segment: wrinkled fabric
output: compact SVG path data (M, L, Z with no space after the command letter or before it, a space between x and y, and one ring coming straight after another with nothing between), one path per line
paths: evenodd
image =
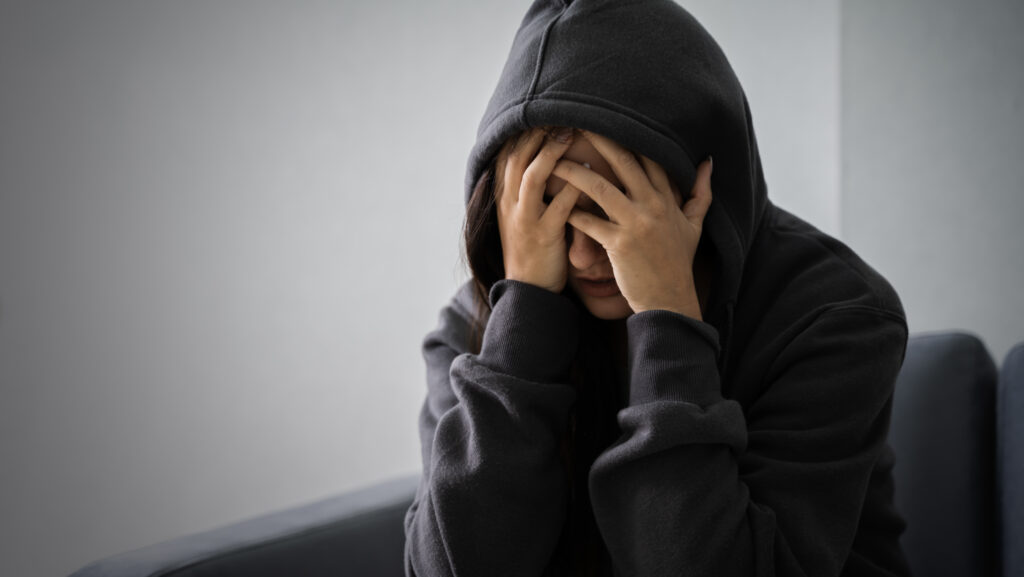
M660 163L682 192L692 189L697 163L714 156L713 196L701 239L715 257L712 293L703 322L668 310L646 310L626 318L628 360L613 416L621 433L594 459L587 473L590 506L611 563L607 573L622 576L672 575L763 576L908 575L898 538L905 524L893 505L892 453L886 442L894 383L906 350L907 326L901 302L891 285L847 246L769 201L747 99L721 48L689 13L672 1L537 1L528 9L481 123L467 165L465 198L506 139L532 126L568 125L600 133ZM479 354L470 352L470 324L476 310L467 281L441 310L436 327L422 340L428 386L419 419L423 476L405 519L407 576L569 575L575 573L557 553L570 497L557 446L578 395L568 378L587 312L569 293L557 294L524 282L501 279L489 289L490 312Z

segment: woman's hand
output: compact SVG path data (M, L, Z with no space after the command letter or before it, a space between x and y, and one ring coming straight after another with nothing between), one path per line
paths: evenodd
M547 205L543 201L548 179L554 166L571 145L574 130L565 126L549 133L542 128L532 128L516 140L507 144L498 157L496 197L500 236L502 247L506 278L529 283L559 294L567 284L568 260L565 235L567 219L581 191L568 182Z
M710 158L699 165L690 200L680 208L681 201L661 166L640 154L639 162L634 154L608 138L588 131L580 131L607 161L628 192L628 197L598 173L578 163L565 159L559 160L552 173L575 186L595 201L608 216L607 220L581 210L573 210L568 219L569 224L599 242L608 254L619 289L634 312L656 309L670 310L702 321L693 275L693 263L705 216L712 200L710 181L712 167Z

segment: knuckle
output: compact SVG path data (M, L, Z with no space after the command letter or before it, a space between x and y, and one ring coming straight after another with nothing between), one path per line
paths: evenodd
M529 166L524 173L521 182L520 190L531 190L543 184L535 169Z
M670 200L666 199L663 197L659 197L655 202L651 203L649 210L651 215L658 218L671 214L672 209L676 208L676 205L673 205Z
M612 193L614 188L608 181L602 179L596 181L592 188L595 194L600 196L605 195Z
M556 146L558 143L552 140L548 140L545 144L538 152L537 158L545 160L546 162L553 163L558 161L563 151Z
M523 156L522 149L514 148L509 151L507 159L507 166L515 170L521 170Z
M653 233L657 228L657 220L656 215L651 215L645 214L637 217L632 227L637 231L637 237L646 237Z
M621 150L617 155L617 159L618 163L622 166L627 167L640 166L634 154L630 151L626 150Z

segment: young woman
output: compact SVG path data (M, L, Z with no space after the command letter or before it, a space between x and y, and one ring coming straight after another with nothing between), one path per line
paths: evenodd
M846 246L769 201L746 97L721 49L696 20L671 0L536 0L525 16L479 130L467 169L465 249L472 275L440 313L439 324L423 341L428 390L419 421L424 475L406 518L405 572L410 576L673 575L908 575L898 539L904 525L893 505L892 454L886 442L894 381L902 363L908 331L899 298L888 282Z

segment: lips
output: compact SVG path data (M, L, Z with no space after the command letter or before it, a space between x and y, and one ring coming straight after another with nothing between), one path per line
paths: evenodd
M604 279L592 279L584 277L577 277L578 280L577 285L582 293L594 298L603 298L612 297L620 293L620 289L615 281L614 277L608 277Z

